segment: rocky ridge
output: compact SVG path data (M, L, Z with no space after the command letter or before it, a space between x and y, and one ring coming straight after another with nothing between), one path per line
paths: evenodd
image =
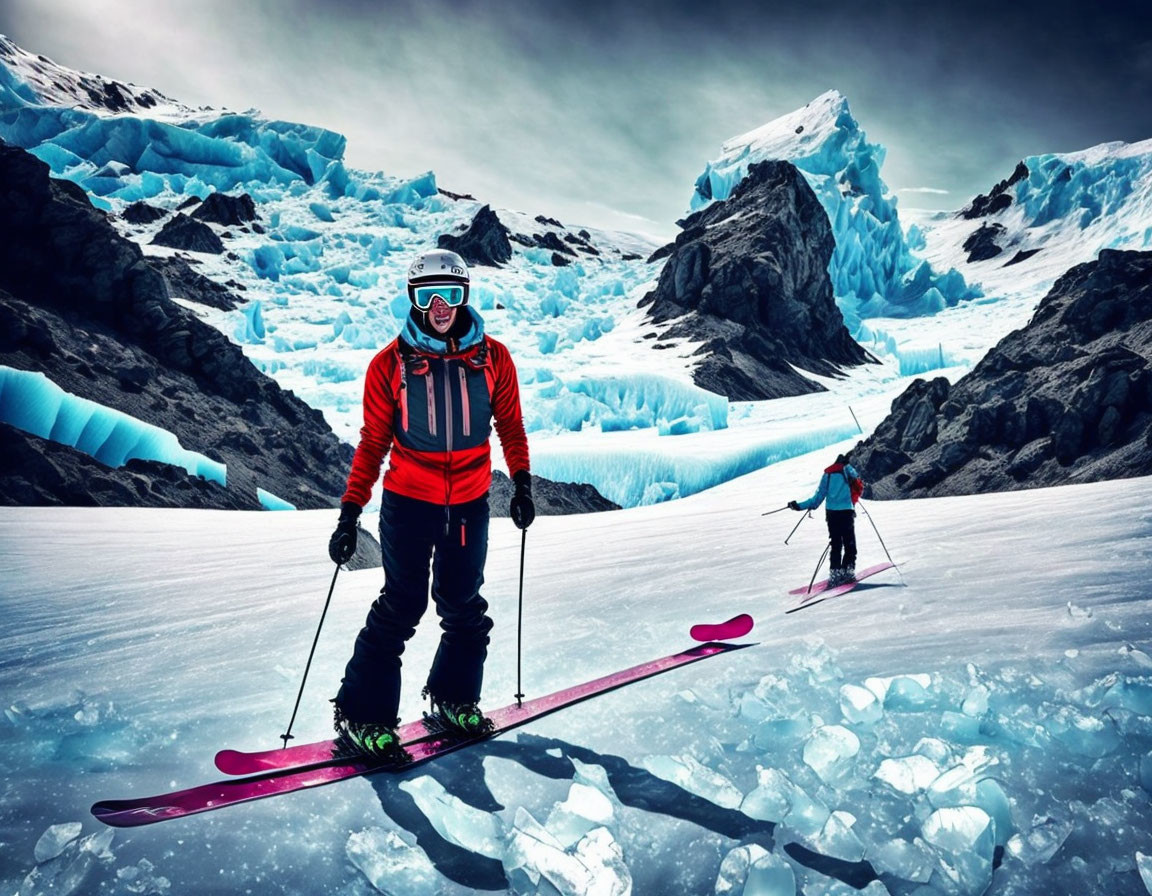
M899 498L979 493L1152 474L1152 252L1104 250L1095 261L1067 270L1041 302L1028 326L1007 335L970 372L953 385L944 378L916 381L893 404L891 413L852 454L875 498Z
M668 258L655 290L641 300L654 322L668 325L659 338L703 340L694 377L695 384L734 400L757 400L824 391L821 385L797 372L796 367L824 376L840 376L842 368L867 362L872 357L853 340L835 303L827 267L835 245L825 210L800 172L788 162L767 161L754 164L728 199L710 204L679 223L684 228L672 245L654 254L652 259Z

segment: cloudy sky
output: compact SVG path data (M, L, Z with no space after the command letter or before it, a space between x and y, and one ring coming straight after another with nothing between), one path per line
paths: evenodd
M1069 151L1106 141L1152 139L1152 26L1146 2L931 2L792 0L785 2L565 2L411 0L0 0L0 30L22 46L68 66L151 87L189 104L259 109L268 116L322 125L347 135L350 164L406 177L432 168L442 187L506 206L584 224L671 233L686 207L694 179L726 140L796 108L831 87L843 92L869 138L889 148L882 175L906 207L956 208L1010 173L1017 159L1033 153Z

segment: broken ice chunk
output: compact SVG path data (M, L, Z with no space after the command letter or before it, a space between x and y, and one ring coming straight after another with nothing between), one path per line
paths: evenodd
M644 768L657 777L675 784L687 791L725 808L738 808L743 798L743 794L730 780L719 773L705 766L691 756L664 756L646 756L641 763Z
M827 725L816 729L806 742L803 751L803 761L812 768L825 783L832 784L838 781L850 773L854 760L860 749L860 740L851 730L839 725Z
M868 859L878 873L887 873L908 881L927 883L936 865L935 855L919 837L911 842L901 839L897 839L881 843L869 849Z
M899 711L914 711L931 707L935 702L935 697L930 691L932 684L931 676L923 673L914 673L882 678L870 678L865 680L865 686L874 693L881 702L885 709Z
M613 827L615 820L614 807L610 800L599 790L586 784L574 782L565 801L556 803L549 816L545 826L565 848L573 846L583 837L597 827Z
M981 684L970 689L966 695L962 704L962 711L965 715L973 717L981 717L989 711L989 689Z
M937 809L925 821L922 832L925 841L935 849L941 872L963 893L983 893L991 883L993 854L995 847L992 820L985 811L974 806L960 806Z
M750 867L743 892L744 896L793 896L796 892L796 881L791 866L781 858L770 853L757 859Z
M1135 855L1138 870L1145 888L1152 895L1152 857L1143 854L1137 851Z
M866 688L851 684L845 684L840 687L840 707L846 721L852 724L870 725L880 720L883 715L883 710L875 694Z
M1007 851L1018 858L1027 865L1043 864L1051 860L1073 830L1074 824L1069 820L1053 818L1049 816L1036 816L1029 831L1016 834L1009 839L1006 847Z
M1044 720L1044 728L1055 738L1072 751L1080 755L1095 758L1100 758L1115 750L1121 740L1115 725L1110 718L1102 718L1082 714L1074 706L1062 706L1048 718ZM1108 697L1114 692L1109 690Z
M756 844L750 844L730 850L721 863L714 889L716 896L740 896L746 891L745 886L750 867L759 859L769 854L764 848Z
M522 806L517 810L503 860L511 891L519 893L554 892L567 896L594 894L598 896L624 896L632 892L632 880L619 845L606 828L596 828L579 841L574 851L569 852Z
M932 760L925 756L914 754L909 756L888 758L882 761L873 777L887 784L900 793L911 795L924 790L940 776L940 770Z
M409 846L394 832L375 827L350 834L345 849L348 858L376 890L398 896L417 896L435 891L441 880L439 874L420 846Z
M400 783L400 789L410 794L431 825L444 839L465 849L490 858L500 858L503 853L504 827L498 816L469 805L446 791L442 784L427 776L422 777Z
M1141 785L1146 792L1152 795L1152 751L1141 758L1139 774Z
M851 828L856 822L856 817L847 812L837 809L831 813L823 828L813 841L816 851L823 855L851 862L859 861L864 857L865 846Z
M798 832L807 835L812 835L821 830L829 815L829 810L821 801L808 795L802 788L795 784L782 772L773 768L760 768L758 772L758 786L747 795L740 806L742 812L752 818L768 821L783 822Z
M1109 707L1119 707L1144 716L1152 716L1152 677L1142 677L1132 678L1125 676L1119 678L1108 690L1103 699L1102 706Z
M83 826L79 821L51 825L41 835L34 848L34 856L37 863L43 863L60 855L68 845L80 835Z

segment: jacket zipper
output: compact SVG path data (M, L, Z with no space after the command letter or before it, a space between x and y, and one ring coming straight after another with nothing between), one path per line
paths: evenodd
M403 430L408 431L409 427L408 401L407 394L407 380L406 363L402 357L400 360L400 392L401 414L401 426Z
M445 404L445 444L446 448L445 461L445 536L449 534L451 495L451 453L453 449L453 440L454 418L451 392L450 361L444 360L444 377L443 377Z
M426 384L428 416L428 427L430 436L437 436L437 420L435 403L434 380L434 374L430 368L426 376Z
M470 437L470 406L466 374L463 364L458 369L461 395L462 431L464 437Z

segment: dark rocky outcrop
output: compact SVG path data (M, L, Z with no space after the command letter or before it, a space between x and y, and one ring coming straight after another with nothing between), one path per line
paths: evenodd
M178 213L164 225L151 241L154 244L183 250L213 254L222 254L224 250L223 243L213 230L205 224L188 216Z
M618 505L608 500L593 485L580 483L560 483L532 475L533 500L538 515L560 515L621 509ZM490 514L497 517L508 517L510 501L513 493L513 486L509 478L501 471L494 469L489 498Z
M1152 252L1105 251L1094 261L1066 271L1040 303L1029 325L1006 336L971 372L951 387L946 379L918 380L893 403L891 413L852 456L874 495L883 498L979 493L1152 474Z
M1004 226L997 223L984 223L963 242L963 250L968 252L968 263L986 260L999 255L1005 250L996 243L996 238L1003 235L1005 231Z
M0 144L0 365L43 372L63 390L119 410L174 433L184 447L226 464L230 497L215 506L253 506L258 485L303 509L336 506L343 491L352 449L337 439L322 416L254 367L235 344L171 300L166 275L151 264L136 244L120 236L76 184L51 179L46 165L24 151ZM74 494L75 481L56 492L62 496ZM149 503L150 487L139 503Z
M509 261L513 255L508 236L509 232L489 206L485 205L476 214L465 232L459 235L443 234L438 238L438 246L458 253L471 265L498 266Z
M158 462L131 460L121 468L110 468L72 447L42 439L0 422L0 451L7 460L0 470L0 504L16 506L102 506L125 507L135 506L259 510L255 494L246 496L205 479L188 475L182 468Z
M143 201L138 201L126 207L120 216L131 224L144 225L152 223L161 219L168 215L168 211L151 205Z
M175 256L167 258L151 258L148 263L163 274L167 281L169 294L175 298L180 298L225 311L234 310L242 301L225 286L196 272L183 257Z
M556 232L548 231L543 234L533 234L533 240L536 246L540 248L550 249L555 253L565 254L571 256L575 256L575 251L560 238Z
M993 214L1008 208L1014 199L1008 191L1010 187L1028 176L1030 172L1022 160L1017 165L1010 177L997 183L988 194L982 194L975 197L971 203L960 212L961 216L967 219L972 219Z
M571 264L571 259L563 255L554 252L551 257L551 262L553 266L567 266Z
M256 220L258 216L253 198L246 193L234 196L214 191L191 214L192 219L227 226L238 226Z
M660 338L704 340L694 381L704 388L736 400L756 400L823 391L823 387L797 373L791 364L824 376L839 376L842 367L868 362L872 358L851 338L835 303L827 268L835 244L825 211L801 174L788 162L771 161L754 164L728 200L712 204L681 222L683 229L673 245L655 291L642 299L655 323L671 323Z
M1023 250L1017 251L1009 261L1005 262L1003 266L1005 267L1017 264L1033 256L1042 251L1042 248L1035 248L1033 249Z

